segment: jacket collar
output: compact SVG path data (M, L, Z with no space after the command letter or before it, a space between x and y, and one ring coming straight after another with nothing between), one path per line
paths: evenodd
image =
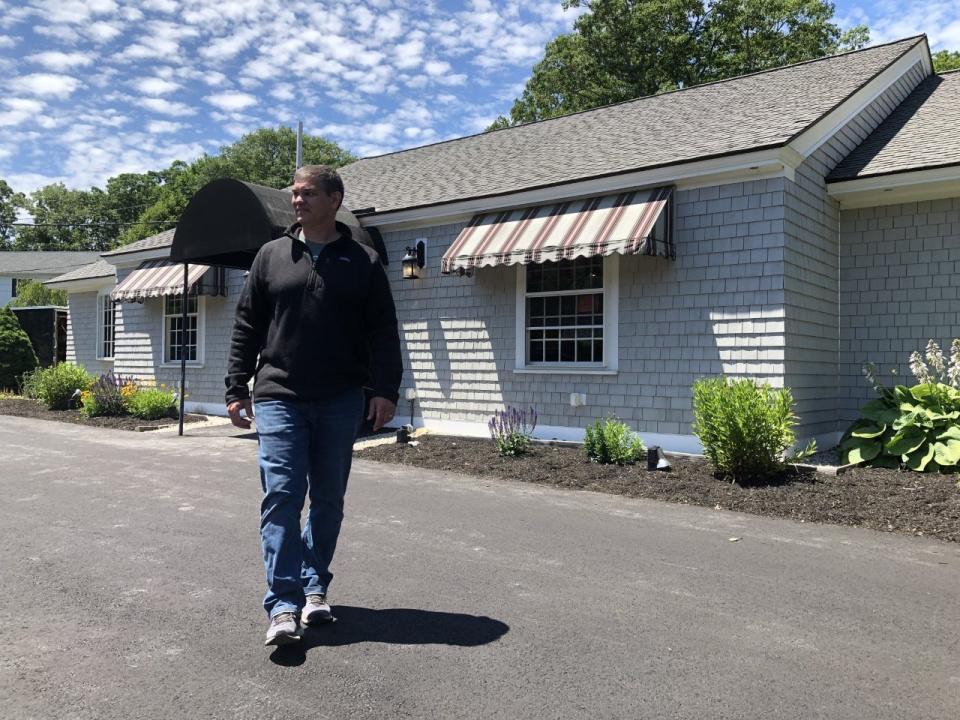
M283 235L299 241L300 236L300 232L302 228L300 223L296 222L287 228L283 234ZM335 226L339 233L341 238L352 239L352 233L349 226L339 221L335 221Z

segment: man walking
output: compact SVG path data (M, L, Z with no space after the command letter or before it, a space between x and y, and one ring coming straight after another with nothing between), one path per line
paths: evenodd
M255 407L262 491L260 530L268 589L263 602L270 619L265 644L278 645L299 641L299 623L314 625L334 619L326 597L332 577L329 568L338 540L354 441L365 413L376 431L394 417L402 369L396 314L389 283L377 253L352 239L350 229L335 219L345 191L338 173L325 166L304 166L296 171L291 197L298 221L283 236L264 245L255 257L237 306L226 379L226 408L234 426L250 429ZM370 383L372 397L367 408L363 408L363 384ZM307 495L310 501L307 519L301 532L300 517ZM246 384L255 374L254 404Z

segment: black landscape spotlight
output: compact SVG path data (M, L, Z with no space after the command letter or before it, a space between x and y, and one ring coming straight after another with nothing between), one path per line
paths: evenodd
M647 467L648 471L657 470L670 470L671 466L669 462L666 458L662 450L659 446L653 446L648 449L647 458Z

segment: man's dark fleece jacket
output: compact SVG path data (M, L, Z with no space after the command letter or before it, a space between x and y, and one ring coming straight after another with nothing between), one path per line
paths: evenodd
M321 248L315 260L307 246L299 239L300 225L293 225L283 236L264 245L255 258L238 302L225 383L227 404L249 397L247 382L255 374L254 399L324 400L352 387L367 386L374 395L396 402L402 375L402 363L395 307L387 278L376 252L352 239L349 227L337 222L340 237Z

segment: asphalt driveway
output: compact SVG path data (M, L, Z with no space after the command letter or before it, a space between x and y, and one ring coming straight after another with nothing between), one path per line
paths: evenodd
M256 528L259 498L254 441L212 427L186 435L114 432L0 415L0 589L0 718L569 718L958 718L960 709L960 546L857 529L822 526L361 462L355 464L331 599L340 622L310 633L297 651L263 648L262 568Z

